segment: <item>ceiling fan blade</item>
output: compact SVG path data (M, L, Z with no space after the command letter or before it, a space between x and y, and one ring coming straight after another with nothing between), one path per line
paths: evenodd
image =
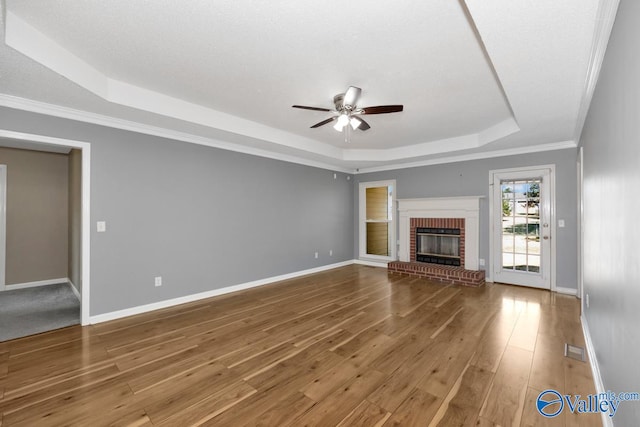
M332 110L325 108L314 107L297 105L294 105L291 107L296 108L310 110L327 112L333 111Z
M371 126L364 120L362 118L359 114L356 118L361 122L359 126L358 127L359 130L365 131L371 128Z
M350 86L344 95L343 106L348 107L355 107L360 96L362 90L358 87Z
M362 109L362 114L381 114L399 112L403 111L403 105L386 105L384 106L380 106L366 107Z
M337 119L337 116L335 116L328 119L322 121L311 126L310 128L316 128L322 126L331 122Z

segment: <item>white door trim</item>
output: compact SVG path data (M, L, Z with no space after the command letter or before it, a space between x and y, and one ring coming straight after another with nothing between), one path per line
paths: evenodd
M6 202L7 169L7 165L0 165L0 291L4 291L6 287L5 283L6 275Z
M82 150L82 171L81 176L82 194L81 198L82 210L81 216L82 232L82 241L81 262L82 274L81 307L81 325L88 325L90 320L90 237L91 233L90 220L90 188L91 144L88 142L59 138L49 137L41 135L22 133L4 129L0 129L0 138L6 138L21 141L61 146L80 149Z
M495 202L494 189L494 182L496 175L515 173L523 173L532 172L549 169L549 219L548 217L550 232L549 269L549 280L550 290L556 292L556 211L555 194L556 190L555 177L555 164L549 165L541 165L513 168L494 170L489 170L489 181L490 189L489 193L490 221L490 265L489 269L491 278L494 282L496 279L496 273L495 269L496 263L494 259L498 243L496 240L496 234L494 216L496 214L494 206Z
M581 299L582 313L584 312L583 283L584 279L584 244L583 246L584 238L584 168L584 160L583 147L579 147L577 164L578 196L578 233L577 237L578 245L578 257L577 297Z

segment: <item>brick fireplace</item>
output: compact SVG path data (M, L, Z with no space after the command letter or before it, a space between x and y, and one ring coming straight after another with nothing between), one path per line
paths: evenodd
M408 274L448 283L472 286L482 286L485 282L485 270L478 270L479 234L479 201L481 197L455 197L451 198L410 199L398 200L399 210L399 261L395 261L388 264L389 271L399 273ZM417 228L436 229L459 229L459 250L460 266L443 265L418 261L416 255L416 232Z

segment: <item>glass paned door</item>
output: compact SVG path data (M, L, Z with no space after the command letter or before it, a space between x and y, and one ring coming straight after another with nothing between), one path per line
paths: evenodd
M541 179L536 178L527 180L502 180L501 186L502 224L501 230L502 236L502 268L508 270L528 271L538 273L540 269L540 189Z
M492 238L493 244L492 263L493 281L499 282L551 289L551 226L552 221L551 196L552 192L551 169L538 169L507 172L493 171L493 233Z

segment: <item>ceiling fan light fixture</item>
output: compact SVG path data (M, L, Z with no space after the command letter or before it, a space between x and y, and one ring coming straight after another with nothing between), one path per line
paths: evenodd
M345 140L348 142L351 131L366 131L372 128L362 116L365 115L375 115L402 112L404 106L400 104L388 105L382 105L363 107L358 105L362 91L360 88L350 85L346 92L337 94L333 97L334 109L330 110L326 108L298 105L293 105L292 108L297 108L315 111L320 111L333 112L332 116L309 127L313 129L332 123L335 130L339 132L345 132Z
M338 117L337 122L333 127L334 127L334 129L340 132L350 123L350 120L348 115L343 113Z

